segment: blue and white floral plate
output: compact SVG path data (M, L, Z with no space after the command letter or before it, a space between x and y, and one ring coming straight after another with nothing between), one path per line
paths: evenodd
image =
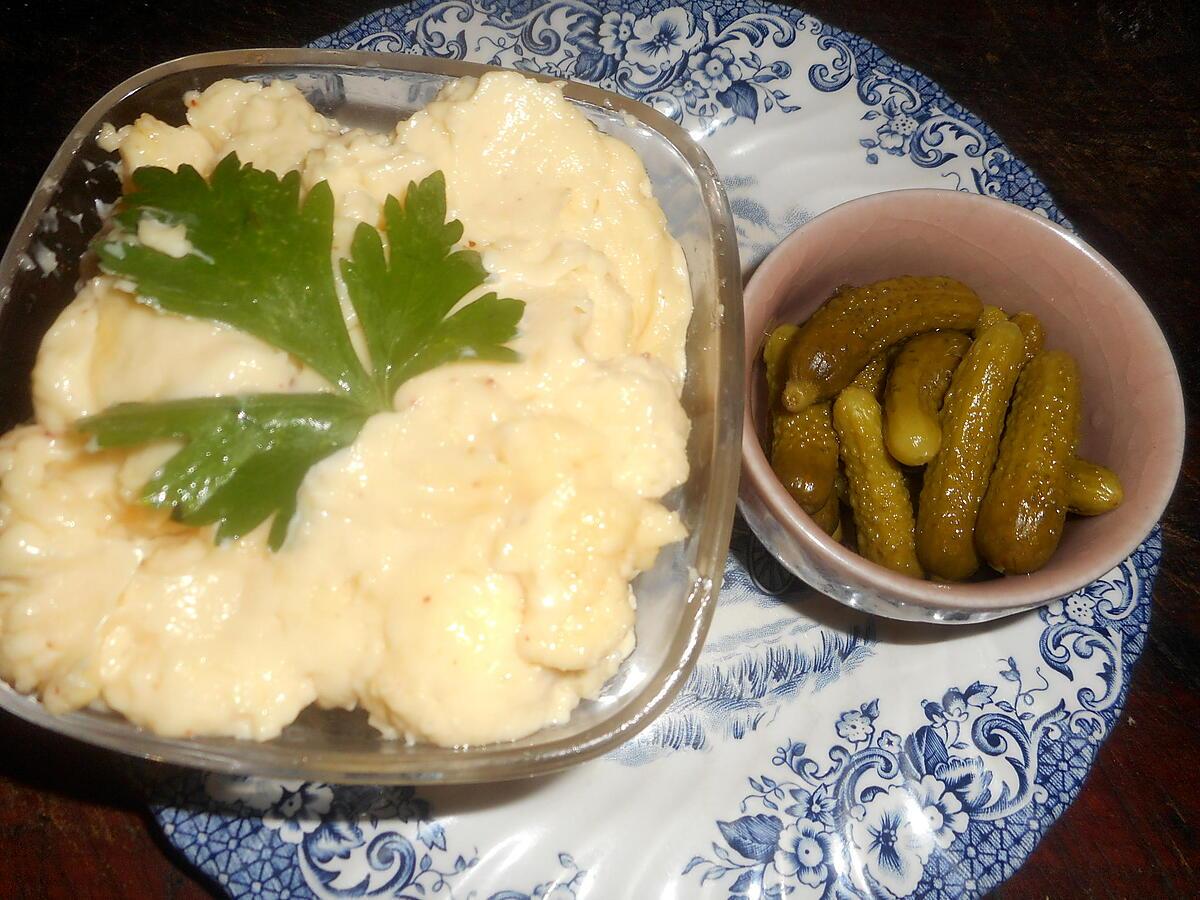
M462 898L505 900L608 898L959 897L980 895L1012 874L1077 793L1101 743L1118 721L1132 666L1144 643L1162 536L1156 531L1127 561L1082 592L1039 611L989 624L949 629L868 619L817 595L785 573L739 523L711 636L697 669L667 714L613 755L531 782L429 789L340 787L185 774L166 782L154 808L167 839L232 896ZM667 4L659 0L556 0L546 4L495 0L424 1L368 16L316 45L454 56L584 80L645 100L687 126L714 159L729 191L747 269L797 224L842 201L884 189L930 186L992 194L1064 221L1042 185L985 124L947 98L939 87L863 40L784 7L747 0Z

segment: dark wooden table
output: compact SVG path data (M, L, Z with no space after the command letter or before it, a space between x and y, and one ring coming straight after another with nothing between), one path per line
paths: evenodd
M1145 296L1176 351L1188 399L1189 447L1180 483L1166 517L1166 558L1155 594L1149 642L1134 679L1124 720L1104 746L1082 795L996 897L1182 897L1196 894L1200 883L1200 634L1200 523L1193 511L1200 500L1200 452L1197 448L1200 349L1196 348L1200 202L1200 16L1191 0L1087 2L925 0L920 5L883 0L810 0L799 5L833 24L860 33L942 84L950 94L989 123L1042 178L1082 235L1110 258ZM331 0L290 4L280 0L83 2L67 13L65 4L0 1L0 84L4 84L5 154L0 185L0 240L6 240L45 165L78 116L107 88L151 64L182 54L235 47L300 45L374 9L380 0ZM109 755L39 733L7 716L1 716L0 738L0 897L205 897L211 889L166 850L139 797Z

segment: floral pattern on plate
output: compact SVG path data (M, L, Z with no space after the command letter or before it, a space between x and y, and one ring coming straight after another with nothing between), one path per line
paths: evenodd
M790 739L774 751L771 771L747 778L749 790L738 805L738 817L716 823L720 839L712 843L712 854L694 856L683 870L705 881L729 879L729 896L898 897L971 897L1007 876L1045 828L1073 799L1097 746L1116 722L1125 645L1139 645L1149 622L1142 592L1151 585L1161 549L1158 532L1126 562L1088 588L1041 610L1040 661L1024 671L1012 655L997 661L995 680L948 687L938 698L921 701L924 723L905 735L882 727L880 701L875 697L840 713L835 722L836 743L813 755L803 741ZM1081 662L1097 673L1101 691L1074 681ZM1006 831L1014 843L1005 847L994 842Z
M947 628L872 620L816 595L779 566L738 521L719 607L701 661L670 709L637 738L607 757L535 782L423 789L347 787L178 773L155 787L154 808L168 841L233 897L354 897L570 900L624 896L755 898L961 897L980 895L1008 878L1077 794L1100 744L1115 725L1148 627L1150 593L1162 550L1157 529L1128 560L1088 588L1035 612L980 626ZM868 43L793 9L747 0L714 3L594 0L422 0L367 17L314 44L466 58L588 81L652 103L700 138L725 180L747 269L794 227L838 202L880 190L929 186L991 194L1064 222L1044 187L982 121L948 99L938 86Z

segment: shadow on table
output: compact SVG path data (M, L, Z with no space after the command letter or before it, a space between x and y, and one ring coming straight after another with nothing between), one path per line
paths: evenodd
M141 820L151 840L180 872L181 876L195 880L204 891L214 898L223 896L207 876L178 855L165 839L147 806L142 786L151 780L146 773L164 769L156 764L130 760L118 754L90 746L70 738L48 732L11 715L0 713L0 745L6 749L0 759L0 782L8 782L17 790L32 791L49 798L51 803L64 801L85 807L80 816L108 817L131 813Z
M91 804L123 809L139 809L142 805L135 794L131 793L122 773L128 762L123 757L47 731L9 714L0 714L0 744L6 749L0 761L0 777L40 792Z

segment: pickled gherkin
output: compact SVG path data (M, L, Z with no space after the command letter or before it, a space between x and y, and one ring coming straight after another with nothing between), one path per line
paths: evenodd
M892 367L884 393L885 435L888 449L897 461L906 466L923 466L936 455L941 445L940 407L952 375L970 344L970 339L960 331L936 331L914 337L902 347Z
M973 534L978 513L996 459L1009 401L1023 361L1023 335L1017 326L1004 319L984 331L975 340L954 373L941 412L942 437L941 450L926 468L917 515L917 553L925 572L944 580L961 580L969 577L980 567Z
M851 386L841 392L833 406L833 420L840 440L841 454L848 482L859 553L867 559L906 575L922 577L921 567L917 559L911 499L901 469L888 454L884 445L881 408L873 395L862 388Z
M812 405L800 413L777 413L774 419L771 459L772 468L791 496L808 514L816 514L835 495L834 484L838 469L838 442L831 423L830 402Z
M771 414L771 435L770 458L772 468L793 499L809 514L815 516L825 508L834 492L834 482L838 469L838 446L831 420L829 403L814 405L798 413L790 413L781 408L779 399L783 381L782 370L788 346L799 330L799 326L784 324L773 330L765 343L763 353ZM831 518L837 519L836 501Z
M882 399L882 395L888 373L901 345L895 345L872 359L851 381L851 385L866 390L878 399Z
M817 310L790 343L787 358L788 379L782 395L786 409L797 412L812 404L833 398L875 357L888 348L922 332L938 329L973 329L983 305L976 294L960 282L948 278L904 276L841 291Z
M800 326L786 323L778 326L770 332L763 346L763 357L767 389L768 408L773 413L781 408L782 392L785 383L787 351L790 344L800 330Z
M1077 458L1073 461L1070 469L1067 500L1069 511L1078 515L1093 516L1114 510L1123 503L1123 487L1119 477L1115 472L1101 465Z
M976 528L976 545L986 561L999 572L1024 574L1038 570L1049 560L1059 543L1067 514L1070 474L1079 438L1081 411L1080 379L1076 362L1069 354L1059 351L1041 351L1028 363L1020 375L997 461L980 510Z
M849 504L849 486L844 471L843 473L840 469L835 479L835 491L840 500L845 503Z
M839 537L841 505L835 493L831 493L830 497L822 507L812 513L813 520L821 529L835 538Z
M1021 312L1011 316L1011 321L1020 328L1024 337L1024 362L1028 362L1045 347L1045 331L1039 319L1031 313Z
M1002 321L1008 320L1008 315L1002 308L992 305L985 305L982 310L975 327L974 336L977 337L988 328Z
M771 332L763 348L770 418L771 467L799 506L835 541L856 545L861 556L905 575L955 582L971 578L985 561L1002 573L1030 572L1045 564L1058 546L1067 514L1098 515L1120 506L1124 496L1117 473L1076 456L1081 417L1078 367L1069 354L1045 351L1046 331L1036 315L985 304L970 288L951 278L903 276L858 287L842 285L803 325L781 325Z

